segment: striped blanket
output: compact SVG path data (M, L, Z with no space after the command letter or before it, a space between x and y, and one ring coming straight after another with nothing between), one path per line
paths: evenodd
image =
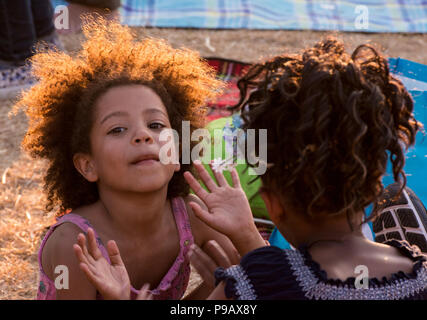
M245 69L251 65L242 62L218 58L206 58L209 65L215 69L217 73L217 77L226 83L226 87L220 98L213 104L209 104L208 121L211 121L223 117L227 117L231 115L231 112L227 108L234 105L239 101L239 91L237 87L238 78L243 75Z
M269 29L276 30L280 29L295 30L331 30L357 32L398 32L421 33L427 32L427 2L423 0L315 0L178 0L122 0L122 6L120 10L122 23L131 26L141 26L179 28L236 29ZM54 5L65 4L64 0L52 0Z

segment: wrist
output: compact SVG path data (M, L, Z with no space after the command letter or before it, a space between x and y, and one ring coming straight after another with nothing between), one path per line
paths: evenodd
M254 223L247 228L246 227L244 232L240 232L231 236L230 235L230 239L242 257L247 253L256 249L267 245L264 239L263 239Z

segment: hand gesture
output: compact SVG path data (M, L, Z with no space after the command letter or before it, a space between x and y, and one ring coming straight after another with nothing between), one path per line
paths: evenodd
M241 187L238 175L235 168L232 169L231 174L233 186L228 184L223 174L215 171L214 173L218 186L213 180L200 161L196 160L194 165L200 177L210 192L207 192L194 177L190 172L185 172L184 177L199 198L203 201L207 208L207 210L203 208L198 204L194 202L189 203L197 217L213 228L229 237L241 254L242 254L266 244L260 235L255 225L250 207L246 195Z
M231 261L231 257L228 257L222 247L214 240L210 240L204 245L202 249L195 244L191 245L188 255L190 262L196 270L203 280L206 285L209 286L212 291L215 287L215 280L214 273L217 268L220 267L228 268L232 265ZM234 260L239 261L241 257L234 257Z
M119 299L117 300L130 299L130 280L116 243L112 240L107 243L107 250L111 264L104 258L97 244L93 229L88 228L87 237L88 235L88 247L86 244L86 237L82 234L78 234L77 243L73 247L75 254L80 263L80 268L85 274L89 281L101 294L105 300ZM138 296L138 299L149 299L148 286L144 285Z

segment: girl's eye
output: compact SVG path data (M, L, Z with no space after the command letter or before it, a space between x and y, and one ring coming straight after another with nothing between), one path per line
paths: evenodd
M107 133L110 134L118 134L123 132L127 129L122 127L117 127L115 128L114 128Z
M166 127L165 125L161 123L155 122L156 123L151 123L149 126L149 128L154 129L160 129Z

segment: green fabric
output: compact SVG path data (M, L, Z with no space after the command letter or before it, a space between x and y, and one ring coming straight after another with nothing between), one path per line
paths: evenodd
M260 195L253 197L258 191L261 186L261 180L259 179L250 184L248 183L256 177L255 175L250 175L249 172L254 170L246 164L237 164L236 169L239 176L241 185L249 201L253 216L256 218L266 219L270 220L265 204ZM222 137L222 154L218 155L214 155L214 129L220 129L222 131L226 124L232 122L232 116L229 117L221 118L211 121L206 128L208 129L211 136L211 156L209 160L207 157L209 155L204 155L201 162L206 163L215 158L225 159L225 141ZM224 171L224 175L228 183L231 185L232 181L230 172ZM208 164L203 164L213 179L216 181L213 173ZM202 187L206 188L202 183Z

